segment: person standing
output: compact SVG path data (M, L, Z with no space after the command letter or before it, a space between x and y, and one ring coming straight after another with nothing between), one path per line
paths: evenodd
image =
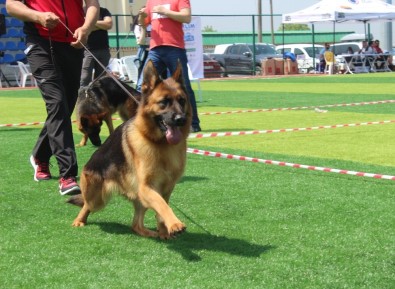
M84 0L86 7L86 15L83 8L83 0L61 0L57 1L39 0L6 0L6 9L10 15L23 21L27 47L25 51L32 73L36 80L46 106L47 117L31 155L30 161L34 169L34 180L38 181L51 179L51 174L49 168L49 162L52 155L56 158L59 168L59 190L62 195L75 193L80 191L76 178L78 174L78 168L70 118L76 103L80 82L83 54L83 44L86 44L89 34L93 29L98 17L99 7L97 0Z
M325 51L326 52L330 50L330 45L329 43L325 43L323 48L321 50L319 54L319 57L320 61L318 66L318 70L320 73L324 73L326 65L325 55Z
M81 78L80 85L82 87L89 85L92 80L92 75L95 79L103 73L104 69L93 57L93 56L105 67L107 67L111 58L109 42L108 32L113 26L112 16L108 9L100 7L99 18L95 25L95 28L89 36L88 41L86 46L91 53L86 50L84 52L84 56L81 74Z
M151 24L151 33L150 48L147 59L152 61L160 76L167 70L172 75L176 69L179 59L182 65L183 75L186 88L193 111L191 132L197 132L201 131L200 122L197 111L195 95L192 89L188 73L188 62L184 40L183 23L191 23L191 6L189 0L147 0L146 7L141 9L139 13L141 20L146 26ZM141 89L143 74L138 81L137 89Z
M141 19L140 15L139 15L135 17L135 18L133 31L136 38L136 42L138 46L137 57L135 61L135 63L138 68L138 78L140 78L144 66L148 56L150 39L151 37L151 26L150 24L146 26L144 22ZM145 6L142 7L145 8Z

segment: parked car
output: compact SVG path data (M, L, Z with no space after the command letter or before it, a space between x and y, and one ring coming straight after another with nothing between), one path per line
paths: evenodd
M223 54L225 52L226 48L230 46L231 45L233 44L219 44L217 45L216 45L214 49L213 54Z
M211 58L206 54L203 54L204 75L205 78L218 78L223 76L223 69L219 63L219 62Z
M330 50L334 52L335 56L336 55L348 54L348 48L351 47L354 52L354 53L359 51L362 47L362 42L344 42L340 43L330 44Z
M315 70L315 66L319 63L319 57L320 51L325 47L322 45L314 44L314 49L312 44L289 44L285 45L280 45L276 46L276 53L283 54L288 52L293 53L296 57L298 64L299 70L304 73L308 73L311 71Z
M243 43L237 43L229 45L225 48L224 52L219 54L207 54L213 59L218 61L225 71L224 70L225 75L232 74L252 74L255 72L256 75L261 75L261 66L262 60L269 58L281 58L282 55L277 54L272 44L262 43L255 43L255 50L253 44ZM253 57L255 54L255 60Z

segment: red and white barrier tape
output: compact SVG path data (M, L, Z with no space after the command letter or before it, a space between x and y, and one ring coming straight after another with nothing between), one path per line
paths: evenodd
M38 125L42 125L46 122L29 122L31 123L26 123L10 124L0 124L0 127L14 127L31 126ZM121 120L121 118L114 118L111 120ZM76 120L73 120L72 123L76 123Z
M25 126L30 126L44 124L44 122L33 122L29 123L25 123L11 124L0 124L0 127L11 127L20 126L18 127Z
M345 127L351 127L371 125L386 124L391 123L395 123L395 120L387 120L383 121L368 122L360 123L346 124L330 125L300 128L275 129L271 130L259 130L249 131L233 132L213 133L201 134L203 133L194 134L189 135L189 139L199 138L220 137L229 136L252 135L257 134L280 133L285 132L306 131L324 129L340 128Z
M223 112L215 112L199 113L199 115L214 115L233 114L242 113L263 112L284 111L295 110L299 110L317 108L339 107L353 106L372 105L378 104L395 103L395 100L382 100L382 101L360 102L358 103L340 104L318 105L320 106L304 106L296 107L282 108L260 109L246 110L242 110Z
M307 165L298 164L285 162L270 160L255 158L243 156L229 154L217 152L213 152L196 149L188 148L187 151L189 153L206 156L229 159L267 164L271 165L284 166L295 168L307 169L309 170L326 172L342 174L357 176L362 177L368 177L378 179L392 180L395 181L395 176L386 175L371 173L351 171L349 170L322 167Z

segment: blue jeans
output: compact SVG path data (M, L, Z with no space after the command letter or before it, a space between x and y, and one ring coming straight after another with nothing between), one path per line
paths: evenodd
M152 61L157 70L159 75L163 75L163 72L167 69L171 76L177 68L178 59L181 61L184 81L187 92L192 108L192 127L199 127L200 121L198 117L195 95L192 89L188 74L188 69L187 65L188 61L185 49L169 46L161 46L153 48L149 51L146 64L148 60ZM141 87L143 79L143 73L139 78L137 85L137 90L141 92Z
M137 52L137 57L134 61L138 69L138 78L140 78L141 74L147 58L148 54L148 50L149 46L147 45L140 45Z

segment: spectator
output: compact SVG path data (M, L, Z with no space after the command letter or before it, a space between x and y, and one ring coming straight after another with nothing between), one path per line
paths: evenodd
M388 57L384 57L383 55L379 55L381 56L377 56L377 57L374 64L375 65L376 69L383 69ZM383 54L383 51L380 47L380 42L379 40L375 40L372 45L373 51L374 49L375 54Z
M374 52L372 46L371 48L371 43L372 41L369 42L365 40L363 41L362 42L362 47L359 51L360 57L360 61L362 66L368 66L370 67L368 60L368 56L365 55L372 55Z
M325 69L326 65L326 63L324 55L327 50L328 52L330 48L330 44L329 43L325 43L323 48L321 50L319 56L319 61L320 59L318 70L321 73L323 73Z
M379 40L375 40L372 44L372 47L376 54L383 54L383 52L381 48L380 47L380 42Z
M136 38L136 42L138 45L137 58L135 62L137 67L138 67L138 78L140 78L142 71L148 56L150 39L151 37L151 24L146 25L140 16L141 15L139 15L135 17L134 24L134 28L133 30ZM145 9L145 6L141 7Z
M150 49L147 59L152 60L160 75L167 69L171 75L176 70L177 62L180 60L182 64L183 75L186 88L192 108L193 114L191 132L197 132L201 131L197 110L195 95L192 89L188 73L188 61L185 47L182 23L190 23L191 19L191 6L189 0L175 0L167 1L167 4L161 5L163 1L159 0L148 0L145 8L142 8L139 13L145 25L152 25L150 45ZM142 80L143 76L141 76L138 82L137 88L141 89Z
M104 69L100 64L107 68L110 58L111 58L109 42L108 32L112 27L113 23L112 20L112 16L108 9L100 7L99 18L95 25L95 28L89 36L87 45L86 45L89 51L84 51L84 56L81 74L80 86L87 86L92 80L92 76L96 79L103 73ZM97 62L93 57L94 56L100 63ZM93 75L94 70L94 77Z
M371 45L368 44L368 41L364 40L363 42L362 40L362 47L359 52L361 54L373 54L373 50L371 46Z
M83 7L83 1L66 0L62 1L34 0L6 0L7 11L10 15L23 21L27 47L26 51L28 62L33 74L38 83L39 88L46 105L47 117L31 156L30 160L34 170L34 180L38 181L51 179L51 174L49 168L49 163L51 156L55 156L59 167L59 188L62 195L80 192L76 179L78 172L77 162L70 118L77 100L83 56L82 44L86 44L89 35L97 21L99 6L97 0L85 0L86 10L86 16Z

